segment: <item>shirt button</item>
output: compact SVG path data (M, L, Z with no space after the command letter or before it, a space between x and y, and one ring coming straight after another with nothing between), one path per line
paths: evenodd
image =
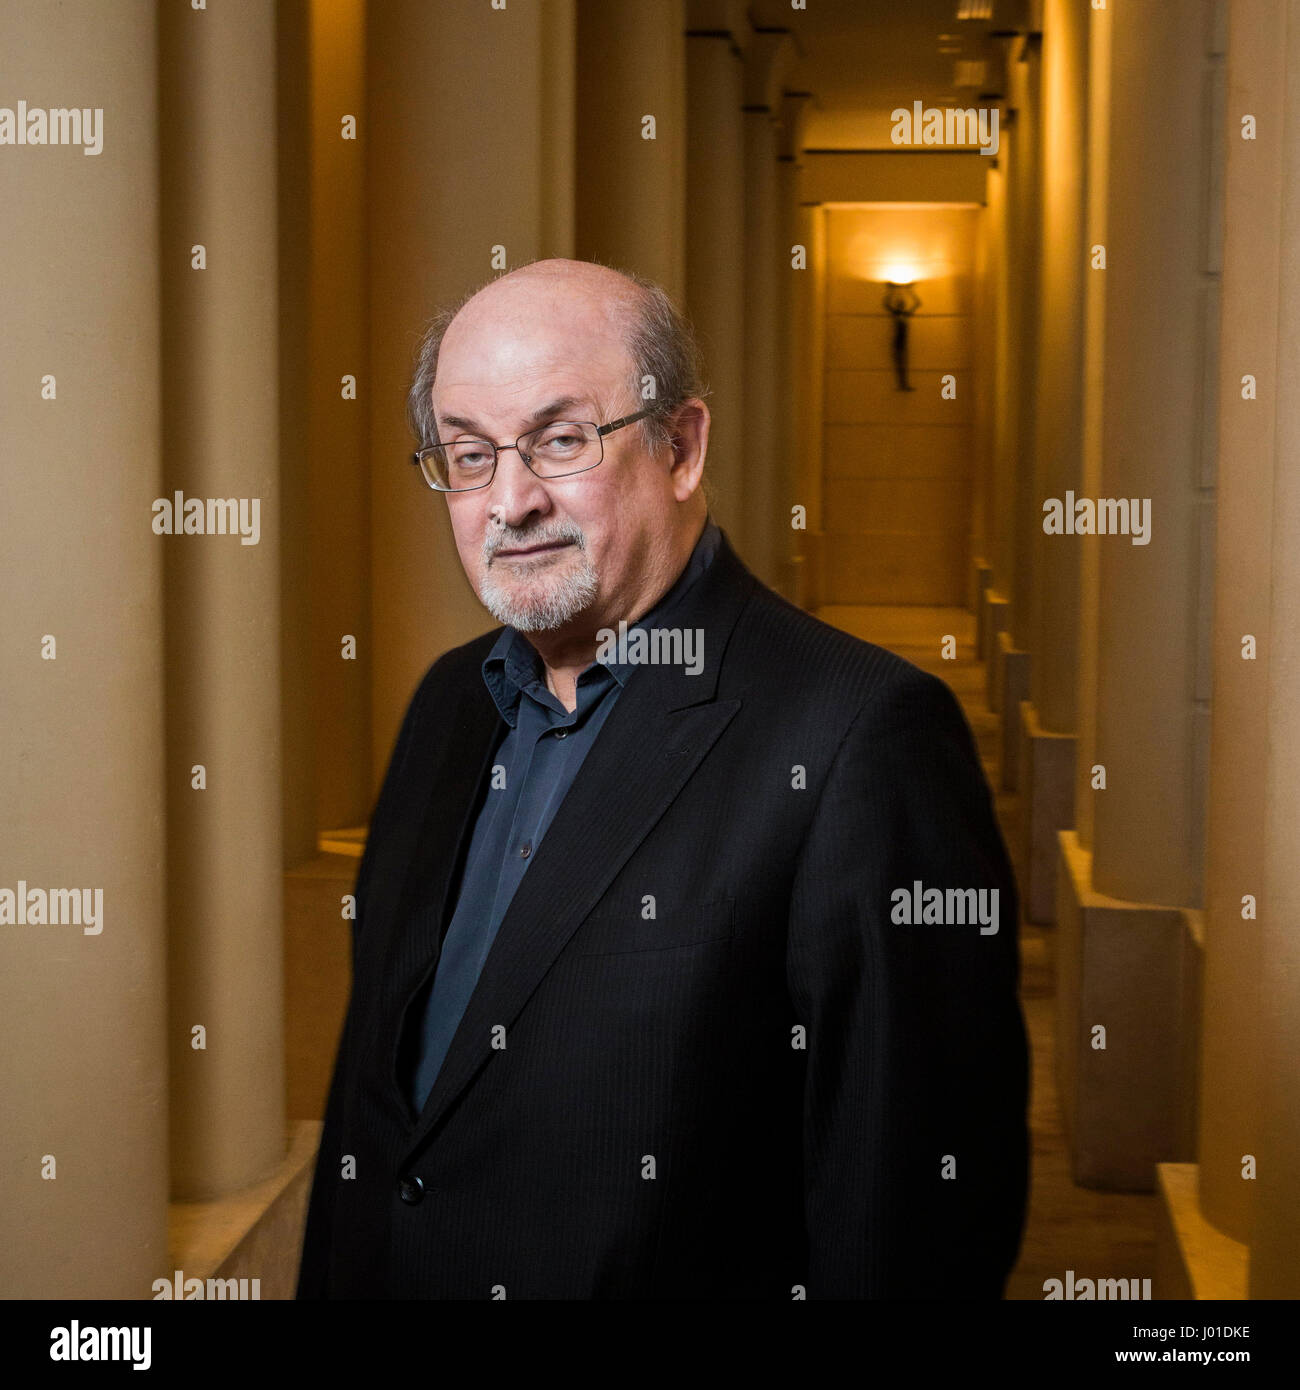
M567 736L568 730L564 728L556 730L556 738L563 738Z
M404 1176L399 1180L398 1189L401 1200L410 1205L417 1205L423 1200L425 1189L422 1179L417 1176Z
M521 847L519 852L521 858L528 858L531 853L531 845L526 842Z

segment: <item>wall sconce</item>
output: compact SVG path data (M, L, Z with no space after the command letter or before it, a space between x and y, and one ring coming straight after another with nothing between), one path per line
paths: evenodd
M893 357L899 390L912 391L916 389L908 382L908 335L910 318L921 306L921 302L914 288L914 280L890 280L886 281L887 287L882 306L894 317Z

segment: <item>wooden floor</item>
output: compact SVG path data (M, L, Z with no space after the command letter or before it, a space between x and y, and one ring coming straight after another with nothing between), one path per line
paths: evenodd
M1107 1193L1079 1187L1071 1181L1055 1082L1055 980L1052 930L1020 922L1022 960L1021 997L1031 1044L1033 1075L1031 1113L1033 1138L1031 1202L1021 1255L1006 1292L1010 1299L1042 1299L1044 1281L1074 1270L1079 1277L1154 1278L1155 1197L1148 1194ZM976 659L974 614L953 608L828 606L817 611L818 618L887 648L946 680L961 702L974 733L1018 880L1023 882L1019 834L1020 796L998 790L1000 724L987 707L984 665ZM957 659L945 660L939 655L944 634L957 638Z

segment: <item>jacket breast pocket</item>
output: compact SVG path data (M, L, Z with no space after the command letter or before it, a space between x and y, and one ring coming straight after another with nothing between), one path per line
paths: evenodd
M730 897L668 904L658 901L654 919L643 919L640 903L623 911L605 907L597 908L584 922L570 942L571 953L580 956L609 955L676 950L713 942L729 941L734 935L734 899Z

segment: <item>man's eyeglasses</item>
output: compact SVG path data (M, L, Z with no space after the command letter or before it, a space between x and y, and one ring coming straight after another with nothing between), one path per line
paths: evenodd
M603 437L649 416L653 411L646 409L603 425L587 422L554 421L520 436L514 445L499 446L487 439L467 438L425 446L411 455L429 487L442 492L457 492L487 487L493 480L500 451L514 447L527 467L539 477L549 480L593 469L603 461Z

